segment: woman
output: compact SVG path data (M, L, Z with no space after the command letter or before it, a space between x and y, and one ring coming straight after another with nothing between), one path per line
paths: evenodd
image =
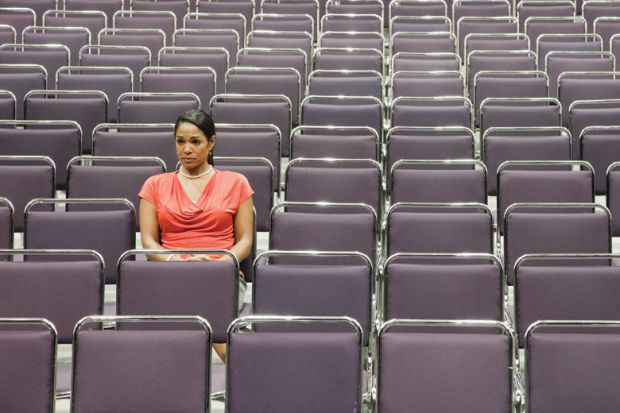
M213 166L213 149L216 143L215 126L211 117L202 110L194 109L181 114L175 124L175 140L176 152L181 165L177 171L153 176L146 181L140 192L140 229L143 249L227 249L241 262L249 255L253 240L253 191L244 175L233 172L216 170ZM170 261L207 261L231 258L224 256L200 254L178 255L174 254L149 255L149 260ZM225 343L215 343L214 348L220 357L225 360ZM246 288L240 288L241 295Z

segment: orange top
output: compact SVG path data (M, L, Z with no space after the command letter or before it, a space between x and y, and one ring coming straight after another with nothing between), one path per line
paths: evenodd
M159 174L148 178L138 196L150 202L156 207L158 224L161 232L160 241L163 247L167 249L197 249L201 248L216 249L230 249L234 244L234 217L240 205L254 193L245 176L235 172L214 170L214 174L208 183L199 199L194 203L188 196L178 179L176 172Z

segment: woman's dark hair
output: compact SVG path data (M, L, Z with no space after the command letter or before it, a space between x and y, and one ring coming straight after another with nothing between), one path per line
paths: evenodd
M209 142L215 134L215 125L211 116L201 109L189 109L180 115L176 120L174 129L175 131L175 136L180 123L191 123L202 131ZM208 156L207 162L211 165L213 165L213 152L211 151Z

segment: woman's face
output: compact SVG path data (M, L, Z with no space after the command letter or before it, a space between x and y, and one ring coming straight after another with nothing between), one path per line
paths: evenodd
M188 122L181 122L176 129L175 140L176 152L179 160L186 169L196 169L207 163L208 156L215 144L215 136L208 139L202 131L196 126Z

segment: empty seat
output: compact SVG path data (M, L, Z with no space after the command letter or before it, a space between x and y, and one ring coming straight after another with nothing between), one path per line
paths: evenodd
M224 2L203 0L195 0L196 6L195 10L200 13L232 13L244 15L246 26L246 33L251 30L252 17L254 16L255 11L260 5L251 0L237 0Z
M10 25L4 24L0 24L0 44L9 43L16 43L17 39L16 31L14 27Z
M2 248L9 249L13 247L13 230L14 208L10 201L6 198L0 196L0 245Z
M620 16L603 16L597 17L594 21L594 33L600 36L602 40L603 44L603 50L611 51L611 40L614 35L618 32L618 27L620 23Z
M472 91L472 85L474 85L474 80L478 72L483 71L534 71L537 69L536 64L536 53L526 50L475 50L469 53L465 62L466 66L467 83L470 88L470 94Z
M333 95L356 96L372 96L378 99L382 99L383 95L384 83L382 75L378 72L374 71L358 71L336 70L316 70L311 72L308 78L308 95Z
M0 119L9 120L16 120L16 102L17 98L12 92L5 90L0 90Z
M463 54L466 61L470 53L474 51L493 50L526 50L530 49L530 39L523 33L469 33L464 40L464 45Z
M525 0L518 3L516 11L519 23L519 29L521 32L525 32L525 22L530 17L574 17L576 14L576 7L575 3L569 0L558 0L542 2L535 0Z
M447 16L448 10L446 2L443 0L433 0L428 2L421 0L397 0L390 3L388 8L389 14L389 20L399 16Z
M443 15L417 16L406 16L401 15L392 18L389 23L389 36L402 32L416 33L431 32L452 32L453 29L452 22L449 18Z
M420 53L400 52L393 55L390 61L390 73L406 70L416 71L443 70L460 70L461 64L461 60L459 55L455 53L443 53L439 52L435 53Z
M545 68L550 80L549 89L550 97L557 97L558 84L558 80L561 73L569 71L613 71L615 68L615 56L609 52L595 51L582 51L578 52L564 51L552 51L546 54Z
M402 52L421 53L453 53L457 52L456 43L456 38L454 34L450 32L430 32L426 33L414 32L397 32L392 35L390 41L390 55L393 56L398 53Z
M546 57L549 52L556 51L603 51L603 45L602 39L599 35L590 33L590 34L573 33L563 34L553 34L542 34L538 36L536 47L536 51L538 60L538 65L541 70L546 70Z
M240 50L238 54L238 65L246 67L279 68L293 68L300 74L302 86L302 96L305 88L306 80L309 69L310 58L303 49L299 48L284 47L280 48L256 47L247 47Z
M315 27L317 22L314 21L314 17L305 13L301 14L285 14L263 13L257 13L252 17L251 22L252 31L259 30L282 31L292 31L309 33L315 39Z
M329 96L316 95L306 97L302 102L300 110L300 125L305 125L322 126L326 125L343 126L367 126L373 128L381 136L383 128L383 104L381 100L371 96Z
M112 23L113 14L118 10L124 9L124 0L61 0L59 6L59 10L95 10L105 12L108 22Z
M117 66L129 67L133 73L134 80L139 79L139 75L142 69L151 65L151 52L146 46L92 45L83 47L80 51L80 66L102 66L106 67L111 66L119 67Z
M384 4L382 0L329 0L326 2L325 9L326 13L345 14L349 13L358 14L373 14L383 18L384 14Z
M428 97L451 96L461 96L464 94L465 82L463 75L458 71L399 71L392 74L390 81L389 89L392 93L392 98L407 97Z
M164 40L165 46L172 46L172 36L177 28L178 24L176 15L172 11L166 10L140 10L136 8L132 6L130 10L119 10L114 13L112 20L112 28L117 29L158 29L162 31L165 36ZM157 52L157 50L150 49L154 56Z
M607 194L607 181L608 167L616 161L618 151L616 148L620 131L616 126L589 126L583 129L579 138L581 149L581 159L590 163L594 169L595 173L594 178L595 191L597 195Z
M382 33L372 32L367 32L330 31L326 32L321 32L319 39L319 47L325 47L340 48L345 47L368 48L373 48L383 52L384 39Z
M473 128L473 106L471 102L468 98L459 96L440 96L438 97L400 97L392 100L390 110L392 127L404 126L425 127L447 127L458 126L466 128Z
M131 9L138 11L167 11L175 14L177 27L182 27L184 17L192 10L195 10L195 1L190 2L190 0L167 0L163 1L145 0L133 0L131 3Z
M377 49L371 48L345 48L319 47L314 51L313 64L315 70L372 70L380 73L384 73L383 60L383 53Z
M517 127L525 125L535 127L556 127L561 126L562 107L559 101L554 98L488 98L480 103L480 130L482 137L490 127Z
M22 42L25 44L61 44L66 46L69 51L69 60L71 65L77 65L79 62L79 50L84 46L91 44L91 33L86 27L79 27L31 26L24 29L22 36Z
M41 25L48 27L83 27L89 30L90 34L91 43L95 40L99 31L107 27L108 21L106 14L102 11L96 10L67 10L61 9L59 10L47 10L43 15ZM75 57L78 58L78 53L75 53Z
M291 133L291 147L289 157L293 159L298 158L323 158L327 157L348 158L361 158L379 160L379 149L380 141L378 133L375 129L365 126L312 126L302 125L295 128Z
M586 22L586 27L588 32L591 33L595 31L594 29L596 20L600 17L620 17L620 7L612 2L596 1L589 0L582 3L582 15Z
M174 122L179 115L189 109L202 107L199 97L195 93L181 92L150 92L148 93L125 93L119 96L118 103L118 119L119 123L145 123Z
M494 4L500 7L495 10L495 13L504 13L504 15L497 15L489 17L479 16L468 16L462 17L457 20L456 28L458 51L461 57L465 59L464 50L465 40L468 35L472 33L518 33L518 23L516 18L505 13L508 2L494 0ZM470 1L464 1L463 4L470 4ZM476 2L471 3L476 5Z
M0 5L0 24L7 25L13 27L16 37L14 43L21 41L21 34L26 27L36 25L36 12L32 9L24 6L16 7L11 6L7 7Z
M483 17L506 16L512 15L512 3L506 0L479 0L471 1L455 0L452 4L452 12L451 16L454 22L458 22L461 18L470 16L477 17Z
M245 17L242 13L227 13L223 12L209 13L192 12L185 14L182 19L177 18L178 28L199 29L232 29L237 32L241 41L241 45L245 45L246 37L246 28L249 27L250 21L247 21Z
M97 44L105 46L111 45L122 46L142 46L147 48L150 52L151 57L156 56L159 50L166 45L166 36L163 30L159 29L142 29L114 28L108 28L99 32Z
M620 191L619 178L619 174L617 170L620 165L618 162L614 162L609 165L606 173L607 181L607 205L613 218L614 216L617 218L620 216L620 200L617 195ZM620 235L620 224L618 223L618 219L613 219L612 222L612 236L616 236Z
M535 50L538 41L538 37L543 34L582 34L586 33L586 27L585 20L580 16L571 15L569 16L532 16L526 19L524 25L523 29L530 39L531 43L530 44L531 50Z
M613 126L618 124L617 117L620 112L620 99L596 99L594 100L578 100L573 102L570 107L563 110L568 110L569 114L568 119L569 123L568 127L572 135L579 138L586 127L591 126ZM576 149L572 151L575 153Z
M336 31L347 31L370 32L382 33L384 25L382 17L375 14L366 14L356 13L352 14L348 13L327 13L321 17L320 27L321 25L321 32Z
M61 66L65 66L69 65L70 59L70 52L67 46L56 44L37 45L33 44L2 44L0 47L0 61L4 64L36 64L44 67L49 80L51 83L51 78Z
M184 67L194 66L201 67L209 67L216 72L216 88L219 94L224 91L225 79L225 74L228 69L230 57L228 51L222 47L202 47L198 46L192 47L182 47L165 47L159 50L158 62L159 66L164 66L175 67L179 66Z
M318 32L317 27L319 22L320 8L319 0L307 0L299 1L295 0L289 1L260 0L260 15L277 16L284 18L288 15L292 15L295 20L300 18L302 16L309 16L312 18L314 34Z
M247 35L247 47L270 48L288 48L301 49L306 55L308 59L307 64L310 68L314 47L313 38L311 34L306 32L292 31L254 30Z

